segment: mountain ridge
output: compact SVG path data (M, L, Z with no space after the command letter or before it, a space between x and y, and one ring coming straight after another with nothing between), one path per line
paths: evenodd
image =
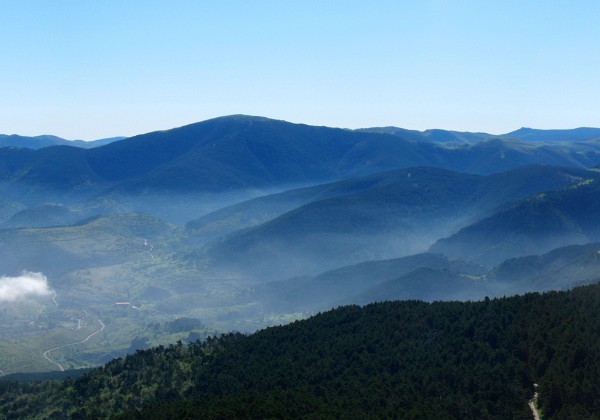
M520 140L533 141L575 141L600 140L600 128L590 127L581 127L570 129L548 129L544 130L525 127L519 129L502 135L502 136L520 139Z
M348 188L347 193L309 202L262 223L231 233L206 246L203 254L216 263L235 267L242 272L263 276L280 270L303 269L302 274L311 274L311 267L317 267L321 271L370 259L394 258L426 251L436 240L494 211L499 207L542 191L578 182L589 173L596 177L600 175L584 170L546 166L532 166L487 176L464 174L436 168L411 168L385 172L336 184L340 188L353 182L361 188ZM437 254L446 252L434 250Z
M4 134L0 134L0 147L23 147L33 149L37 149L55 146L70 146L82 148L93 148L108 144L125 139L127 137L121 136L117 136L86 141L82 140L68 140L57 136L51 135L27 136L23 136L15 134L8 135Z
M485 264L496 264L508 258L534 254L540 254L562 246L578 244L600 240L600 227L597 221L600 216L600 183L594 172L590 170L590 178L572 186L530 197L500 211L489 217L464 228L450 237L441 239L430 248L431 252L440 252L450 256L466 256L473 261Z
M457 148L445 147L435 142L420 142L409 136L297 124L260 117L233 115L194 123L171 129L142 134L84 151L79 157L66 150L45 154L42 149L29 154L4 152L4 156L0 156L0 166L10 167L7 158L23 164L4 175L4 179L28 183L43 183L51 177L47 174L34 175L38 170L36 159L63 165L64 158L61 154L70 155L69 159L83 161L96 178L109 182L113 191L138 194L148 191L215 191L270 187L283 183L322 182L402 167L421 166L437 166L452 170L480 173L496 172L532 163L545 163L574 166L591 166L600 163L600 146L584 155L558 150L521 145L496 136ZM442 133L458 134L443 130L430 130L424 133ZM93 179L84 174L86 186ZM458 133L464 136L479 133ZM76 171L73 175L77 180L80 176ZM47 189L53 185L42 185Z

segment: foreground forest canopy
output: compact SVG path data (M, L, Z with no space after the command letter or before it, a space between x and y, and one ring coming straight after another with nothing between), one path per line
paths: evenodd
M342 307L284 326L267 328L251 335L231 334L192 343L157 347L114 360L76 379L38 382L0 382L0 412L4 417L23 418L105 417L140 418L231 418L298 417L493 418L532 418L528 403L534 393L534 384L538 384L539 406L545 418L600 418L600 318L597 314L600 303L599 283L565 292L550 292L472 302L439 302L401 301Z

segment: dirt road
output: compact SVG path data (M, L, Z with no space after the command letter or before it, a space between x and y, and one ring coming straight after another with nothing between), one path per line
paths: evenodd
M538 385L534 383L534 388L535 390L533 398L529 401L529 406L532 411L534 418L534 420L538 420L542 419L536 407L538 396L539 395L537 389Z
M97 319L100 325L99 329L90 334L83 340L59 346L46 350L43 354L44 358L50 362L56 365L61 371L65 370L63 366L59 363L51 358L50 358L49 354L54 351L63 348L75 345L82 344L86 342L90 339L97 334L101 333L105 328L105 324L99 319Z

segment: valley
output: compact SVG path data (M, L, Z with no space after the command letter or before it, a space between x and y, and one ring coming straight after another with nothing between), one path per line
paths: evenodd
M3 302L0 317L0 368L3 374L89 368L134 351L181 340L187 342L228 331L252 332L268 326L285 324L340 305L399 299L440 300L475 300L532 291L564 289L596 281L599 251L597 192L600 174L592 168L600 162L600 148L595 131L562 133L532 131L502 136L437 131L424 133L374 129L352 131L292 124L258 117L232 116L139 136L88 149L60 146L31 149L0 148L3 228L0 232L0 261L4 280L29 272L43 274L52 293ZM67 162L59 176L50 169Z

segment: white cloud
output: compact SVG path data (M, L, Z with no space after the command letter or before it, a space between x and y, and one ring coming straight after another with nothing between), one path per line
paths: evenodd
M28 272L24 271L20 276L15 277L1 276L0 279L0 302L13 302L24 298L38 296L44 296L52 294L53 290L49 287L47 278L42 273Z

